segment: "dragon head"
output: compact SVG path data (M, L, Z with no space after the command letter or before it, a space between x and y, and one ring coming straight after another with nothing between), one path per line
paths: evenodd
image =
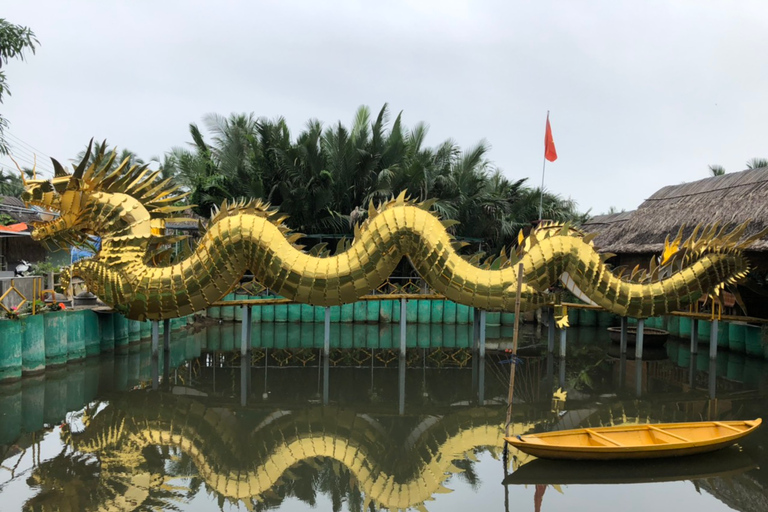
M87 243L88 238L86 233L82 233L78 224L82 216L84 203L82 188L82 176L90 154L90 144L83 160L75 169L73 174L67 173L58 161L52 159L55 175L52 179L48 180L34 178L24 180L24 189L21 198L27 206L34 206L44 209L40 214L43 220L39 222L32 222L32 238L39 241L52 242L56 245L63 246L75 244Z
M36 206L45 210L40 214L44 221L32 223L32 238L62 247L91 245L91 236L143 238L164 233L164 222L174 214L188 207L178 204L186 195L177 193L178 185L172 185L170 179L162 180L161 171L150 171L146 165L131 165L129 158L116 165L116 151L106 155L106 141L92 154L92 139L84 156L71 173L67 172L59 162L52 158L55 175L51 180L30 179L24 182L25 187L22 198L28 206Z

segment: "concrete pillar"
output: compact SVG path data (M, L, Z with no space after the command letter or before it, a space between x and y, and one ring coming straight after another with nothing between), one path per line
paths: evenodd
M151 320L151 350L153 358L157 358L159 349L159 320Z
M241 315L242 326L241 327L242 331L241 342L241 355L245 356L250 348L250 344L252 327L252 309L250 305L243 304L241 307L242 312Z
M709 355L710 359L716 359L717 354L718 342L718 335L719 321L715 318L711 323L710 336L710 340Z
M638 321L636 328L635 354L635 360L638 361L642 359L643 355L644 328L645 319L640 318Z
M567 328L560 329L559 358L564 359L566 355L566 338L567 330Z
M482 360L485 356L486 334L486 316L487 312L484 310L480 310L479 329L479 336L478 340L479 344L479 356Z
M698 353L698 322L696 318L691 318L691 330L690 347L691 357Z
M326 359L329 354L330 350L330 326L331 314L330 307L325 307L324 316L324 339L323 352L326 357ZM401 316L401 323L405 322L404 321L404 316ZM401 338L403 335L403 330L401 327Z
M401 313L400 316L400 352L401 356L405 356L406 346L406 299L402 298L400 300Z
M620 354L626 354L627 350L628 338L628 321L627 317L621 317L620 348Z

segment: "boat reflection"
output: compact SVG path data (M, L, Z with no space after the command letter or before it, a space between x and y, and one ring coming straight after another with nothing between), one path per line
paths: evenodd
M504 479L503 485L554 485L627 484L664 482L734 477L758 467L756 461L736 447L713 453L684 457L632 461L559 461L536 459L523 465Z

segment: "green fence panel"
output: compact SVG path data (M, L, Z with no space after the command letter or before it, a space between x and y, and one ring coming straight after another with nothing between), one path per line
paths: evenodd
M341 320L341 315L342 307L340 306L331 306L330 309L330 322L333 323L339 323Z
M38 431L44 427L45 381L45 376L25 378L22 382L21 398L22 404L22 427L23 431L29 433Z
M486 326L496 326L501 325L501 313L497 311L486 311Z
M112 315L114 318L113 322L114 328L114 332L115 346L127 345L128 341L128 319L119 313L113 313Z
M457 310L456 303L449 300L445 300L443 307L443 323L448 324L455 324L457 321Z
M235 322L242 322L243 314L243 307L239 305L235 307L234 316ZM235 300L248 300L253 298L246 294L235 294Z
M315 320L315 310L314 306L307 304L301 304L301 323L313 323Z
M501 325L508 326L512 326L514 325L515 317L514 313L506 312L501 312L500 318L501 324Z
M20 378L22 374L22 339L21 330L22 324L20 320L0 320L0 382L10 381L15 380ZM0 424L6 421L6 416L1 408L2 414Z
M304 340L302 338L302 324L299 322L290 322L285 325L286 331L286 344L288 348L304 348L308 347L304 344ZM311 339L308 346L311 347Z
M225 321L234 321L235 311L235 306L221 306L221 319ZM233 301L235 298L235 294L231 293L226 295L223 299L225 301Z
M744 375L746 358L744 354L729 353L727 359L727 364L726 377L730 380L737 382L744 382Z
M396 342L394 338L397 335L395 334L396 328L390 325L385 325L379 332L379 348L384 349L389 349L393 348Z
M580 325L580 310L576 308L568 308L567 310L568 322L570 327L576 327Z
M366 301L367 316L366 321L372 323L379 323L379 319L380 305L379 301L375 300Z
M419 315L418 314L418 305L419 301L414 299L412 300L406 300L406 324L415 324L418 320Z
M212 306L208 308L207 309L207 317L214 319L221 319L221 307L219 306Z
M58 311L44 314L45 347L46 363L46 367L61 365L66 364L67 360L67 319L65 311Z
M366 342L365 347L370 349L374 349L379 348L380 344L380 336L379 334L380 328L379 324L368 323L370 324L365 325L365 338Z
M444 323L445 300L432 300L431 303L430 322L434 324L440 324Z
M99 320L100 342L100 351L103 352L114 350L115 343L114 322L113 313L102 313L98 314Z
M232 323L222 323L220 333L221 350L226 352L235 350L236 345L239 350L239 348L235 342L235 336L236 326Z
M67 311L67 355L68 361L74 361L84 359L86 355L85 350L85 322L84 311Z
M749 355L763 357L762 341L761 328L758 326L747 325L745 334L746 352Z
M392 320L393 305L396 302L392 300L383 300L379 302L380 307L379 318L380 322L386 324L390 323L394 320Z
M401 315L401 300L392 300L392 312L391 323L399 323Z
M461 304L456 304L456 324L467 324L471 322L469 317L470 313L470 309L468 306Z
M592 309L581 309L579 312L579 325L583 326L592 327L597 326L597 311Z
M691 334L691 318L685 317L679 317L679 336L682 338L690 338Z
M446 348L456 348L456 340L457 326L454 324L444 324L442 331L442 346Z
M746 325L742 323L728 323L729 339L729 350L739 353L746 353L746 343L745 339L746 333Z
M604 327L608 327L613 325L617 322L618 316L610 312L606 311L597 311L597 318L598 326Z
M367 306L365 301L359 301L354 303L353 304L353 321L357 323L367 322Z
M695 321L697 321L698 325L698 339L704 341L709 341L710 337L711 329L711 323L707 320L699 319Z
M222 324L215 324L213 325L209 325L206 329L207 336L206 337L206 346L209 351L213 352L217 351L221 349L221 338Z
M680 318L676 316L667 316L666 323L667 329L670 335L678 337L680 336L680 331L679 322Z
M20 391L21 385L17 386L8 386L0 389L0 445L4 445L9 446L14 444L19 438L21 434L22 416L22 395ZM19 377L13 378L20 378L21 372L21 357L19 348ZM4 447L6 452L9 449ZM4 371L0 367L0 372Z
M417 322L423 324L427 324L431 323L431 300L419 299L417 302L417 307L418 313Z
M344 304L339 308L341 308L340 313L340 322L347 323L353 322L355 317L354 312L354 304L350 303L351 304Z
M287 321L293 323L297 323L301 321L302 304L287 304Z
M268 304L266 305L260 306L261 310L261 319L262 323L275 323L275 304Z
M445 336L444 335L446 327L454 327L452 326L446 326L446 324L440 323L431 323L430 326L430 345L433 347L439 348L443 346Z
M318 323L324 323L325 319L325 307L319 306L312 306L313 310L313 322Z
M44 319L44 315L32 315L21 320L22 340L22 373L27 374L31 374L41 372L45 369L46 364L45 359L45 342Z
M134 320L128 319L128 333L129 341L132 342L139 341L141 338L141 322Z
M275 322L280 323L284 323L288 321L288 304L275 304Z

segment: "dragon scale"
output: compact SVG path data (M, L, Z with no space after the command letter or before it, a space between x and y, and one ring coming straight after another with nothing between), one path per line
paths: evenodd
M296 302L330 306L353 302L385 282L401 259L406 256L433 290L456 302L481 309L514 311L518 267L508 263L497 269L479 267L458 254L444 225L425 205L413 204L402 195L376 209L370 206L368 220L356 231L354 240L347 249L332 256L312 256L292 244L300 235L290 235L277 214L259 202L224 204L188 258L173 264L154 263L152 249L174 240L164 235L165 222L187 206L175 206L183 195L176 193L169 180L160 181L158 172L150 173L143 167L128 167L126 162L110 172L111 159L102 165L103 154L87 167L85 158L70 176L55 160L56 176L52 181L27 180L23 200L61 213L59 219L34 226L33 238L74 244L94 234L102 238L102 249L92 258L75 263L69 275L83 278L92 292L130 318L138 320L174 318L202 310L228 293L248 270L263 285ZM741 251L758 236L741 241L746 224L728 233L713 228L682 242L679 234L675 247L682 249L672 262L639 282L611 273L589 241L573 229L548 226L533 232L521 245L520 261L523 265L522 310L532 310L552 301L548 289L562 280L592 302L619 315L642 318L678 310L744 276L750 268Z

